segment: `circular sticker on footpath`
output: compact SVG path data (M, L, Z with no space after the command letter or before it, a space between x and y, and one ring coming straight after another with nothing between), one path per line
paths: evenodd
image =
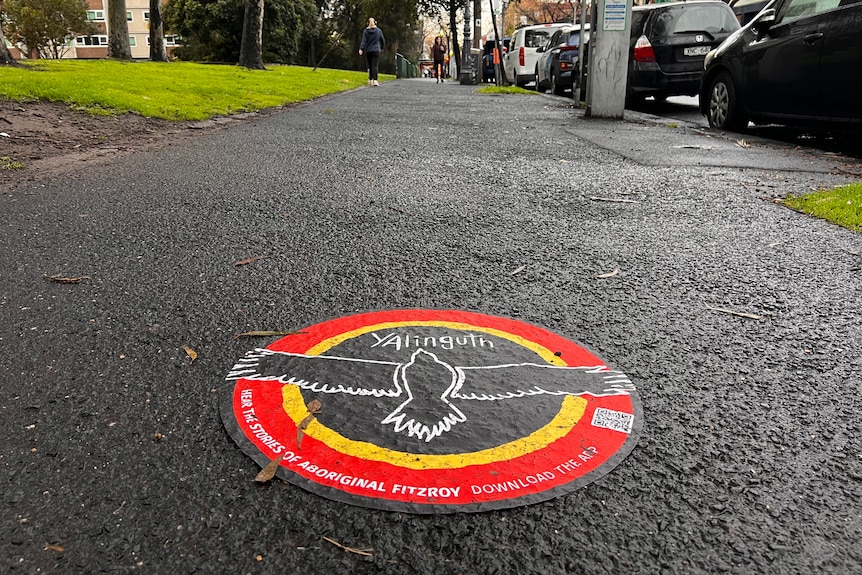
M277 459L277 476L317 494L359 506L410 513L476 512L531 504L566 494L608 473L633 449L643 425L641 403L629 378L572 341L540 327L511 319L464 311L407 309L372 312L342 317L300 329L263 348L251 350L231 368L221 400L222 419L235 442L262 467Z

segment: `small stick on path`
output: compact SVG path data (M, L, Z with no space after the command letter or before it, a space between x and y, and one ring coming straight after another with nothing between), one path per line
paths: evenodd
M374 549L358 549L350 547L343 545L332 539L325 536L321 537L328 542L342 549L347 552L358 554L363 556L372 557L373 553L370 552Z

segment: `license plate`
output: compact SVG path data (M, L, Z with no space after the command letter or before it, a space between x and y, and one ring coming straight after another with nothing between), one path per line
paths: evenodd
M685 56L704 56L712 49L708 46L697 46L695 47L686 47L683 52Z

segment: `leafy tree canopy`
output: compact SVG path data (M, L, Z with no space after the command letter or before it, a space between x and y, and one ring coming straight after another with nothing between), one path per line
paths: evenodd
M238 62L241 43L245 5L244 0L169 0L164 13L166 27L183 38L184 45L174 50L174 55L182 59L213 62ZM266 0L264 12L263 33L263 58L264 62L292 64L299 62L304 41L313 35L317 28L317 11L314 0Z

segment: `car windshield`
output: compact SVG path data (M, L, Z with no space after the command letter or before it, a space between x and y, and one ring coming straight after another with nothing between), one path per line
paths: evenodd
M724 4L711 4L696 5L691 4L676 6L662 11L655 20L652 26L653 35L662 37L695 32L706 32L711 34L732 32L739 28L739 24L734 15Z
M544 30L529 30L525 32L525 38L524 43L525 47L536 48L541 47L546 45L549 39L549 33Z

